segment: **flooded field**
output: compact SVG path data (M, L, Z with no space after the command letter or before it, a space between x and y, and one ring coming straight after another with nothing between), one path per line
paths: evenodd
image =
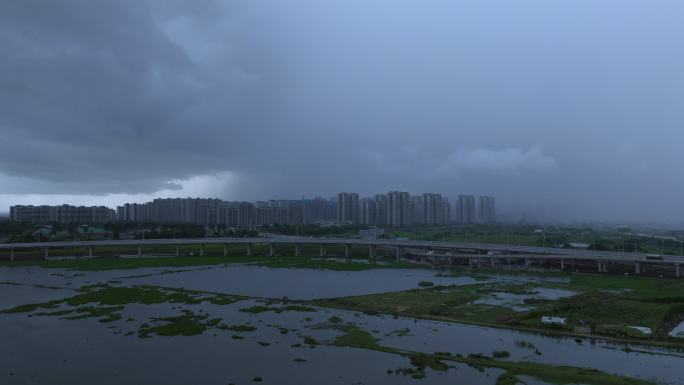
M497 384L509 368L507 363L524 362L536 365L517 374L517 379L528 384L550 384L528 373L543 373L548 364L601 370L606 373L644 380L629 383L684 384L684 354L678 351L585 338L546 336L537 333L396 316L366 314L354 311L315 306L298 300L364 295L411 290L426 282L447 287L469 287L486 282L523 285L536 282L563 283L563 279L534 276L453 276L428 269L373 269L361 271L341 271L295 268L288 269L241 265L221 265L178 268L154 268L92 272L34 267L0 268L0 321L0 339L3 345L0 374L3 384L100 383L233 384L261 383L286 384L395 384L420 383L441 384ZM477 304L516 308L528 306L525 299L558 299L576 294L571 290L548 288L528 293L491 292ZM613 384L598 375L596 384ZM440 360L426 360L437 352Z

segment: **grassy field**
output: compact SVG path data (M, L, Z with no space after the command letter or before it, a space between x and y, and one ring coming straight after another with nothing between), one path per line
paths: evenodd
M515 245L557 247L565 243L587 243L590 249L621 251L637 251L647 253L675 255L682 255L681 231L666 232L655 234L673 238L662 241L658 238L646 236L638 236L608 228L575 227L567 226L543 226L519 224L505 224L450 225L437 227L418 227L391 231L389 236L421 240L489 243Z
M300 268L325 269L343 271L357 271L380 268L406 268L413 267L410 263L392 260L370 261L356 258L351 262L347 262L339 258L299 257L290 256L286 257L270 257L262 255L252 256L239 255L219 256L197 256L126 258L106 257L87 259L43 260L37 259L11 261L0 261L0 267L14 267L37 266L48 268L62 268L86 271L121 270L144 268L206 266L226 264L245 263L274 268Z
M596 370L566 366L559 366L525 362L513 362L482 355L452 355L447 352L428 354L398 349L384 346L368 332L353 324L347 323L336 317L330 317L328 327L341 332L331 345L343 348L360 348L407 357L413 368L397 368L398 373L410 374L413 378L425 378L428 368L439 371L448 370L448 362L465 364L480 368L496 368L504 371L497 381L497 385L516 384L518 376L530 376L554 384L621 385L647 385L651 383L631 378L611 375ZM64 299L14 307L0 313L30 313L34 316L52 316L70 320L89 318L99 318L99 322L108 323L121 320L124 306L130 304L143 304L147 305L168 302L176 304L195 304L207 301L219 305L227 304L246 299L245 297L199 291L148 286L120 287L99 284L81 288L79 294ZM249 333L257 330L257 326L244 324L232 325L223 323L221 318L212 317L207 313L181 309L178 315L151 318L138 326L137 334L139 338L190 336L202 334L209 330L231 332L233 339L245 339L238 333ZM257 314L264 311L280 312L309 312L317 309L297 305L271 306L253 306L243 311ZM303 337L306 345L313 347L322 343L311 337ZM468 287L465 291L477 291L477 286ZM128 331L124 336L136 335L135 331ZM281 328L281 334L287 334L287 329ZM259 342L263 347L269 343ZM125 322L134 321L129 317ZM506 356L499 353L499 358ZM423 290L428 292L434 289Z
M426 367L438 371L447 369L445 362L453 362L466 364L475 367L501 369L505 371L497 380L497 385L514 385L518 383L518 376L530 376L552 384L623 385L647 385L652 383L637 379L609 374L598 370L566 366L550 365L528 362L515 362L500 360L491 357L476 355L463 356L459 355L452 355L446 352L433 354L427 354L388 347L382 345L368 332L353 324L336 326L343 332L334 342L335 346L360 348L405 356L409 358L413 369L399 369L403 372L411 374L415 378L425 378Z
M684 346L684 340L666 336L669 330L684 319L684 280L631 277L608 277L584 275L576 275L567 283L538 282L521 284L507 284L487 282L466 286L443 286L388 293L315 300L314 305L360 311L372 314L378 313L513 328L531 329L563 334L574 334L577 326L590 327L595 335L614 338L636 338L645 343L663 343ZM525 301L516 305L516 311L508 304L491 304L473 303L479 299L489 298L498 293L525 295ZM575 292L574 296L551 300L536 298L534 293L545 288L569 290ZM541 323L541 316L557 316L566 318L567 322L564 326L550 326ZM651 328L652 335L644 335L628 326L639 326Z

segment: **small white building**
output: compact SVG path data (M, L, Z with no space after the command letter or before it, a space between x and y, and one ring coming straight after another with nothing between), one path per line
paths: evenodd
M628 328L639 331L640 332L644 335L649 335L652 333L652 329L648 327L638 326L627 326L627 328Z
M557 325L565 325L566 323L566 318L551 316L542 316L540 321L544 324Z
M565 243L560 245L561 248L584 249L588 249L590 246L591 245L586 243L572 242L568 242L570 243Z

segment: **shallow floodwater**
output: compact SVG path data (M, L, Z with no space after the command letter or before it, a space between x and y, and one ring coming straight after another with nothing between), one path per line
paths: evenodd
M352 272L340 271L292 268L288 269L275 269L264 267L245 265L228 265L205 270L188 271L181 274L166 274L146 277L127 279L126 284L149 284L168 287L183 287L189 289L245 295L258 297L279 298L286 296L292 299L309 299L371 294L392 291L397 291L418 288L419 281L431 281L438 285L464 285L478 283L471 277L435 277L435 271L427 269L398 269L386 268Z
M396 355L365 350L328 346L340 332L329 327L328 318L336 316L373 334L385 346L429 353L438 352L467 355L473 353L492 355L493 351L509 351L511 360L595 368L610 373L642 378L662 384L684 384L684 354L660 349L595 341L585 338L579 343L573 338L547 337L539 334L450 323L384 316L372 316L343 310L319 309L315 312L247 313L238 310L258 303L253 299L226 305L171 305L127 305L121 320L103 324L96 319L67 320L46 316L28 317L26 313L0 314L0 335L4 358L0 360L0 384L98 383L103 384L137 383L202 384L252 383L254 377L263 377L263 383L292 384L403 384L407 383L454 384L494 384L501 370L487 369L481 371L457 363L445 372L428 371L426 380L417 380L395 373L395 369L411 367L407 359ZM97 282L115 281L122 285L148 284L272 298L314 298L365 294L410 289L427 280L442 285L483 283L469 277L435 277L437 271L426 269L379 269L355 272L306 269L278 269L241 265L91 272L36 268L0 269L0 282L15 282L24 285L0 285L0 308L67 297L74 294L73 288ZM241 333L211 329L199 336L138 338L133 332L153 317L179 315L180 308L205 312L230 324L250 324L257 327L257 331ZM323 343L315 348L292 348L307 335ZM492 280L523 282L539 278L520 276L495 276ZM568 296L564 290L541 289L536 297ZM531 378L528 384L544 384ZM38 287L34 285L48 285L56 288Z
M239 308L254 305L250 300L225 306L207 305L182 306L193 311L202 310L231 324L254 324L257 331L240 333L212 329L201 335L188 337L154 337L146 339L123 335L128 331L136 331L139 324L150 317L175 315L179 312L167 304L148 306L136 305L127 307L124 316L136 318L133 322L118 321L111 330L96 320L66 321L48 317L0 316L0 337L3 341L3 351L8 360L0 360L0 373L4 375L3 384L34 384L81 383L116 384L126 383L203 384L252 383L254 378L261 377L264 383L285 384L405 384L416 381L409 376L387 373L396 369L410 367L408 359L400 356L359 349L333 347L321 345L314 348L291 346L303 341L305 335L322 342L333 339L340 332L306 327L323 322L328 315L325 311L252 314L239 312ZM479 384L494 384L501 370L491 369L481 371L459 364L453 364L450 370L443 372L428 371L429 383L442 384L464 383ZM282 328L290 329L285 335L281 333ZM233 335L240 335L244 339L234 339ZM310 317L313 321L305 321L304 317Z
M572 291L560 289L548 288L535 288L531 294L518 294L506 292L495 292L490 294L486 297L477 299L471 303L475 304L494 305L508 307L516 311L526 311L535 307L532 305L526 305L525 301L530 299L555 300L573 296L578 293Z

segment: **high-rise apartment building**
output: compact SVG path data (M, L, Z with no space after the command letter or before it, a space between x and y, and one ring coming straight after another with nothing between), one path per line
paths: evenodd
M372 225L376 224L377 220L376 215L377 217L376 202L373 198L366 198L361 200L361 206L360 223L367 225Z
M374 196L375 206L375 225L379 226L383 226L387 224L387 195L383 194L377 194Z
M459 224L472 224L476 222L475 199L475 195L459 195L457 202L457 216Z
M317 222L333 220L328 214L329 210L328 208L329 204L327 200L319 196L311 200L306 201L304 206L305 210L304 221L306 223L317 223Z
M240 227L246 227L251 228L256 225L256 209L254 205L250 202L240 202L238 205L238 223Z
M410 220L410 224L421 225L425 224L425 208L423 198L422 196L410 196L410 202L411 206L410 209L411 213Z
M100 223L104 223L115 219L116 217L114 210L103 206L90 206L92 207L67 205L51 206L43 205L39 206L25 205L10 206L10 218L17 221L28 222L37 224L54 223L52 222L65 223L77 223L81 224Z
M447 198L443 196L442 203L442 210L443 224L446 224L451 223L452 219L451 212L451 205Z
M394 227L402 227L410 225L411 209L410 196L408 192L390 191L387 195L387 225Z
M333 221L342 221L370 225L400 227L412 225L441 225L451 222L451 207L447 199L440 194L428 193L411 197L408 192L392 191L386 194L377 194L372 197L360 199L359 194L343 192L332 198L317 197L313 199L258 201L254 202L227 202L220 199L192 198L158 198L146 203L127 203L117 207L116 212L105 207L45 206L14 206L10 207L11 217L17 220L36 223L65 222L100 223L112 220L160 223L189 223L207 226L249 227L275 225L294 225ZM472 196L459 196L458 209L458 221L471 224L476 220ZM494 220L494 197L482 196L479 201L478 219L487 222Z
M440 194L430 193L424 193L422 197L424 209L423 212L424 216L423 219L423 223L427 225L442 225L450 222L451 215L450 214L450 205L447 199Z
M495 198L491 196L479 196L479 220L484 223L490 223L495 221Z
M359 197L358 193L338 193L337 206L337 213L338 211L337 220L340 221L346 221L354 223L359 223Z

